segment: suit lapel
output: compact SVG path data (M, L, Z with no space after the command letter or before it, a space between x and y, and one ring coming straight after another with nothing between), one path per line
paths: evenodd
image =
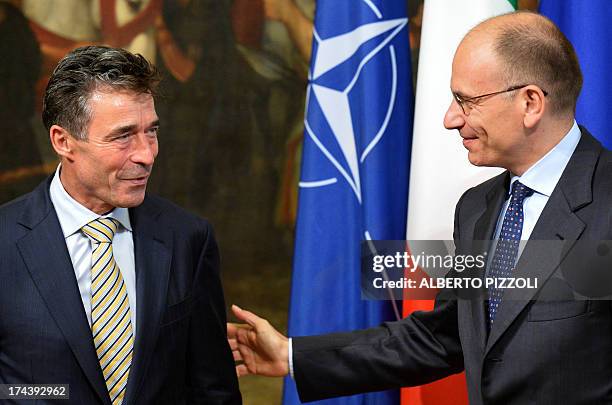
M510 176L507 172L504 176L499 176L486 194L483 204L474 226L474 236L471 254L478 255L489 251L491 243L497 223L498 217L508 192ZM482 296L474 297L470 302L471 309L469 312L477 338L480 345L480 349L484 351L487 339L487 320L485 303L483 300L486 296L486 289ZM485 268L481 268L477 276L483 279L485 272Z
M72 265L58 220L48 195L49 180L33 192L19 222L30 230L17 244L30 276L44 300L51 315L61 331L93 389L103 403L110 404L110 400L94 347L91 330L86 317Z
M582 138L537 222L512 275L517 278L536 278L538 282L538 289L505 289L501 303L486 346L485 354L491 349L516 318L537 294L548 279L552 275L586 227L586 226L575 213L592 201L592 192L591 185L594 172L602 146L582 128ZM541 241L567 241L564 243L547 243ZM542 249L543 243L546 243L546 249Z
M484 208L480 210L482 213L476 221L474 229L474 241L480 241L489 242L486 247L488 248L493 237L499 214L508 192L509 182L510 178L507 172L503 176L499 176L486 194Z
M487 343L486 352L490 349L515 319L540 290L559 265L567 252L585 228L585 224L570 210L566 202L558 200L563 200L563 196L557 193L556 198L551 197L534 230L531 240L527 243L514 271L511 277L518 278L537 278L538 289L521 288L505 289L498 313L491 329L490 336ZM568 241L564 244L560 243L562 240Z
M142 205L134 209L130 210L135 252L137 311L137 323L136 338L132 366L128 380L126 396L126 403L136 403L137 395L143 381L158 335L162 315L166 305L166 295L170 271L172 255L172 232L161 227L156 220L161 211L148 197Z

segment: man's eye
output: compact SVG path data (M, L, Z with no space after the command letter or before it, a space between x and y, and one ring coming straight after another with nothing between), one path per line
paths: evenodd
M159 131L159 127L154 127L150 128L147 132L148 132L148 134L155 136L157 135Z

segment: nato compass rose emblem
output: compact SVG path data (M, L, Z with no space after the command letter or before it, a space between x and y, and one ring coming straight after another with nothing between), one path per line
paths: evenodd
M362 205L362 180L360 176L360 168L384 135L393 112L397 90L397 69L396 51L391 42L409 22L406 18L386 19L371 0L361 0L364 10L356 10L358 14L371 12L370 21L338 35L322 39L315 26L314 35L313 58L307 91L305 122L305 128L308 136L320 151L320 156L316 160L327 160L331 165L322 163L316 167L327 167L320 170L303 170L308 180L301 178L300 187L305 188L325 187L343 180L349 185L358 202Z

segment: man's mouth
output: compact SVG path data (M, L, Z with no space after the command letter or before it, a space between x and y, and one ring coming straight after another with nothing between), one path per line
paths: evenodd
M120 180L128 182L134 185L144 185L147 183L149 176L150 175L147 175L139 177L125 178L122 179Z
M467 136L460 134L460 135L463 139L462 143L465 148L468 148L475 143L478 139L478 137L474 136Z

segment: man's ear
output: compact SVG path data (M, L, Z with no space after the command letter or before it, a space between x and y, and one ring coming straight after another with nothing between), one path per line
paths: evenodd
M542 89L534 85L530 85L521 90L520 97L521 104L524 111L524 126L527 128L534 128L539 123L548 107L546 97Z
M66 129L58 125L53 125L49 131L50 141L52 146L55 151L61 158L65 158L71 160L74 153L75 143L78 141Z

